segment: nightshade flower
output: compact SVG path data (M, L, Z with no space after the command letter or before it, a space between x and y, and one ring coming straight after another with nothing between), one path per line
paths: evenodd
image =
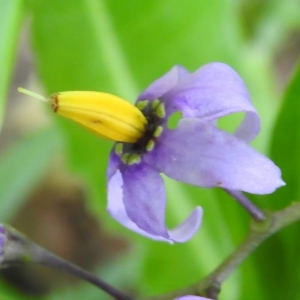
M182 67L176 66L163 76L151 84L138 98L136 105L148 119L145 135L134 144L122 143L117 143L111 153L108 168L108 209L111 215L125 226L146 236L159 240L184 242L193 236L200 224L202 212L200 208L196 208L186 220L175 229L168 231L165 224L165 211L166 201L164 183L159 173L163 173L176 180L203 187L220 187L230 190L239 190L256 194L264 194L271 193L277 188L283 185L279 168L271 161L251 148L248 144L259 132L260 124L259 117L250 100L248 92L241 78L232 68L222 63L212 63L199 68L195 73L190 73ZM237 112L245 112L244 119L233 135L217 128L216 119ZM177 129L168 129L168 118L177 111L181 112L183 118L178 122Z
M253 149L247 144L259 133L260 121L243 81L231 67L222 63L210 63L191 73L182 67L176 66L163 76L151 84L138 98L135 106L113 95L95 92L64 92L52 95L51 102L55 112L79 123L102 137L117 141L110 155L107 173L108 210L112 217L128 228L153 239L171 242L185 242L194 235L201 223L202 209L198 206L186 220L173 230L167 230L165 223L166 196L164 184L160 172L175 180L203 187L220 187L230 191L243 191L256 194L268 194L284 184L279 168L270 160ZM232 135L218 128L216 123L219 118L238 112L245 112L244 119ZM168 120L175 112L180 112L182 116L175 129L168 128ZM20 91L47 101L47 99L22 89Z

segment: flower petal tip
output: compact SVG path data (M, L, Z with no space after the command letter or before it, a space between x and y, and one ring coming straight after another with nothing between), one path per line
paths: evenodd
M179 243L183 243L189 240L195 235L199 228L201 224L202 219L203 211L201 207L196 207L186 220L179 225L179 226L172 230L169 230L169 234L171 241Z
M280 178L279 178L276 184L276 186L273 192L274 192L279 188L286 186L286 183Z
M272 166L269 168L261 168L261 174L265 176L261 176L261 180L259 180L251 187L255 190L253 192L249 191L246 191L255 194L270 194L274 193L277 189L282 187L286 185L286 184L282 179L281 175L281 171L272 161L268 159L270 165Z
M286 186L286 184L280 177L277 182L277 188L275 189Z

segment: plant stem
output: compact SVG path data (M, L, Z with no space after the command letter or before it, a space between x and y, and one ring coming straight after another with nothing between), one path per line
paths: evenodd
M61 270L96 286L117 300L131 300L132 298L126 295L93 274L61 258L39 246L34 243L21 233L7 225L3 226L6 239L4 245L2 245L3 250L2 257L2 261L0 267L8 267L13 264L17 263L28 262L36 263Z
M34 253L33 257L35 258L34 262L50 267L61 270L83 280L92 284L96 286L117 300L131 300L132 298L124 294L120 291L115 288L93 274L65 260L55 255L36 245L34 245L33 252Z
M243 242L235 249L233 253L226 258L214 271L197 283L189 287L166 294L148 298L146 300L173 300L174 298L186 295L195 295L211 297L213 299L217 299L217 295L220 289L221 284L226 280L245 259L267 238L281 229L300 219L300 202L295 202L284 209L276 212L270 212L266 214L266 220L263 222L252 221L250 228L250 232Z
M254 204L240 191L237 191L224 189L224 191L225 191L229 194L242 206L247 210L252 217L254 219L259 222L265 221L266 219L266 217L264 213Z

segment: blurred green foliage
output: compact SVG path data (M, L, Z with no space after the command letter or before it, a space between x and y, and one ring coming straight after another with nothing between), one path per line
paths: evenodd
M1 206L0 217L2 221L9 221L21 206L22 199L26 198L29 192L37 185L49 166L52 160L52 153L58 152L59 146L59 136L51 127L51 130L43 130L30 136L14 145L4 153L0 159L0 176Z
M263 207L281 207L299 198L298 178L299 170L299 126L300 114L297 103L300 93L300 68L281 100L274 73L274 64L278 54L293 32L300 30L300 13L297 9L297 0L248 1L218 0L187 1L165 0L160 1L50 0L13 1L0 0L0 16L5 16L0 23L0 79L0 118L3 110L14 62L17 41L20 34L20 22L29 20L32 48L37 72L46 94L69 90L96 90L114 93L133 102L141 90L176 64L180 64L193 71L203 64L213 61L222 61L231 65L243 76L262 119L262 132L253 145L266 153L269 148L272 158L283 170L283 176L288 185L269 197L255 197L256 202ZM3 221L11 217L36 185L51 159L50 153L63 150L67 154L70 170L79 176L85 184L91 211L105 221L105 225L113 231L122 232L134 246L131 255L124 260L108 266L109 272L99 272L103 276L120 287L134 288L142 295L161 293L189 285L210 272L230 253L246 234L249 216L222 191L195 188L166 179L168 195L168 219L170 224L177 225L197 204L204 207L203 224L198 234L188 243L173 246L148 240L128 231L110 219L106 211L105 174L110 145L68 121L53 116L54 127L26 137L0 158L0 216ZM300 243L292 243L298 238L297 230L291 230L286 234L277 236L246 262L222 287L221 300L283 299L283 294L277 291L292 291L291 299L300 299L299 287L296 283L300 276L298 268L294 266ZM56 292L48 299L96 299L98 291L94 288L84 286L79 289L74 288ZM15 297L22 299L21 295L15 294L2 282L0 294L3 299ZM228 118L221 124L230 129L235 119ZM278 276L269 276L276 271Z
M0 38L1 42L0 53L0 114L0 120L2 120L4 116L4 111L6 95L8 90L11 76L14 64L15 55L21 22L23 18L23 1L19 0L9 1L1 0L0 3Z

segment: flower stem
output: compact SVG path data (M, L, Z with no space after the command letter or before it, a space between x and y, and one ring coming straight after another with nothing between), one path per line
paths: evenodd
M241 206L245 208L255 221L262 222L266 220L266 217L264 213L254 204L240 191L230 190L224 189L224 191L225 191L235 199Z
M206 296L216 300L218 299L218 294L221 285L236 269L264 240L281 229L300 219L300 201L294 203L282 210L275 212L267 212L265 221L258 221L253 220L250 227L250 232L243 242L211 273L196 284L186 288L172 292L172 293L161 295L149 298L146 300L169 300L186 295L193 295Z
M96 286L117 300L131 300L132 298L124 294L120 291L115 288L93 274L65 260L55 255L36 245L33 248L35 260L34 262L50 267L55 268L70 274L74 276L92 284Z
M61 270L96 286L111 296L116 300L131 300L132 298L124 294L123 293L96 276L89 272L61 258L39 246L34 243L21 233L7 225L4 226L6 239L4 245L2 245L3 250L1 267L8 267L16 263L28 262L35 263L54 268Z

